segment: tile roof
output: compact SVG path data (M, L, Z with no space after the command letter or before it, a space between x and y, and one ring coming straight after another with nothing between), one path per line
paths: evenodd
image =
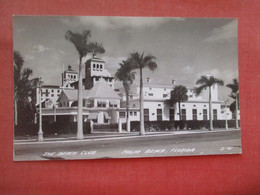
M110 83L106 82L102 77L94 86L89 92L88 97L91 98L103 98L116 99L120 99L120 97L113 89L109 84Z
M64 89L62 93L64 93L67 97L69 100L74 101L78 100L78 90L74 89ZM83 90L83 99L86 99L88 96L88 94L90 90Z

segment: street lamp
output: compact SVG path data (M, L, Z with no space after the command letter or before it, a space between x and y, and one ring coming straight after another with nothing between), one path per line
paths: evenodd
M38 141L44 141L43 137L42 124L42 111L41 96L41 90L43 89L41 89L43 82L42 78L40 76L38 84L37 88L38 86L39 100L39 126L38 137Z
M236 129L240 128L239 127L238 122L238 99L239 89L236 93L236 102L235 115L236 125Z
M228 130L228 126L227 115L227 104L229 101L229 99L226 99L225 102L225 126L226 130Z

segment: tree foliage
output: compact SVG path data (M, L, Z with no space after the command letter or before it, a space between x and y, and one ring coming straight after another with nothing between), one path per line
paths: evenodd
M24 60L22 56L19 51L14 51L13 54L14 79L14 101L15 107L14 105L15 122L16 126L18 124L24 123L23 124L32 122L34 117L35 109L35 108L31 101L33 95L32 84L30 79L29 78L32 74L32 70L28 68L23 68L24 64Z
M218 79L212 76L201 76L201 78L197 80L196 84L197 84L201 85L195 89L197 90L195 90L198 95L202 92L202 90L212 86L215 84L217 84L223 86L224 84L223 80Z
M82 72L83 74L82 67L82 58L86 56L88 53L92 52L93 54L100 53L104 53L105 51L102 44L101 44L94 42L89 42L89 38L91 37L91 32L88 30L83 30L82 33L74 32L73 32L69 30L65 34L65 39L71 42L75 47L78 52L79 56L79 75L78 80L79 78L78 87L78 103L77 124L77 139L82 139L84 138L83 131L83 123L82 104L83 106L82 91L83 86L82 81Z
M124 60L119 64L120 66L120 67L115 74L115 79L121 81L122 81L125 90L126 96L126 109L127 111L126 124L128 124L129 118L129 94L130 88L134 81L136 72L133 71L133 67L132 67L130 62L129 61L129 60L124 61ZM130 129L126 129L129 130L130 132Z
M201 76L201 78L197 80L196 84L197 84L201 85L195 89L195 91L198 95L199 94L201 93L203 89L209 88L209 114L210 126L209 130L213 130L213 126L212 113L212 100L211 95L212 97L211 91L211 87L216 84L223 86L224 84L223 80L218 79L212 76Z
M236 93L238 93L239 89L239 83L237 79L233 79L233 83L225 85L232 90L231 91L230 97L234 99L235 101L232 102L230 106L230 110L233 112L235 112L236 108L236 96L237 94L238 105L238 110L239 108L239 94Z
M143 53L134 52L129 54L129 61L131 65L134 69L139 69L140 77L140 102L140 134L143 135L145 134L144 120L143 109L143 76L142 72L144 68L147 68L152 71L156 70L158 67L157 63L155 62L156 58L152 55L145 55L143 51Z
M186 102L188 100L187 89L186 87L181 85L177 85L177 87L176 85L172 91L171 90L171 95L170 99L171 103L175 104L179 102Z
M88 54L88 53L93 52L94 54L99 53L105 53L105 50L102 44L101 42L101 44L94 42L89 42L89 38L91 37L91 32L88 30L83 30L82 33L77 32L73 32L69 30L70 31L67 31L65 35L65 39L71 42L75 47L78 52L80 58L82 58Z
M186 102L188 100L187 89L186 87L181 85L176 85L178 86L175 86L173 90L171 92L170 103L174 104L178 103L179 113L180 120L182 120L181 112L181 108L180 103L182 102Z

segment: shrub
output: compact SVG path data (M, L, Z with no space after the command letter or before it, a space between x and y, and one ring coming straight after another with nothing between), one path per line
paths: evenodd
M145 131L169 131L187 129L191 130L200 129L209 129L210 124L209 120L198 121L189 120L191 121L145 121ZM218 128L225 128L225 120L215 120L217 121L213 121L213 127L217 129ZM131 131L140 131L140 122L138 121L131 121ZM229 120L228 123L229 128L234 128L235 126L235 120Z
M76 134L77 132L77 123L75 122L66 122L62 123L60 122L56 122L52 124L44 123L42 124L42 128L44 135L67 134ZM30 136L34 136L38 135L39 127L39 125L38 124L35 124L31 125L25 125L15 126L14 129L14 135L17 136L25 136L29 135ZM83 125L83 133L86 134L90 133L90 123L88 122L84 122Z
M112 124L94 124L93 126L95 131L96 128L97 129L118 129L118 124L116 123Z

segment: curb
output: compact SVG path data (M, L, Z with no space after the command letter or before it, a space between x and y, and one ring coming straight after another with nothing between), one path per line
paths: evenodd
M41 142L37 142L37 139L33 139L35 140L33 141L24 140L14 141L14 145L21 145L40 144L60 143L67 143L80 142L99 141L112 140L123 139L140 138L161 136L174 135L182 135L197 134L214 133L225 132L240 131L240 129L233 129L231 130L227 130L199 131L184 131L168 133L154 133L143 135L136 134L124 136L123 135L119 135L115 136L116 135L98 136L91 136L94 138L88 137L87 137L81 140L77 140L76 137L64 138L57 138L45 139L45 141ZM59 139L61 140L56 140Z

